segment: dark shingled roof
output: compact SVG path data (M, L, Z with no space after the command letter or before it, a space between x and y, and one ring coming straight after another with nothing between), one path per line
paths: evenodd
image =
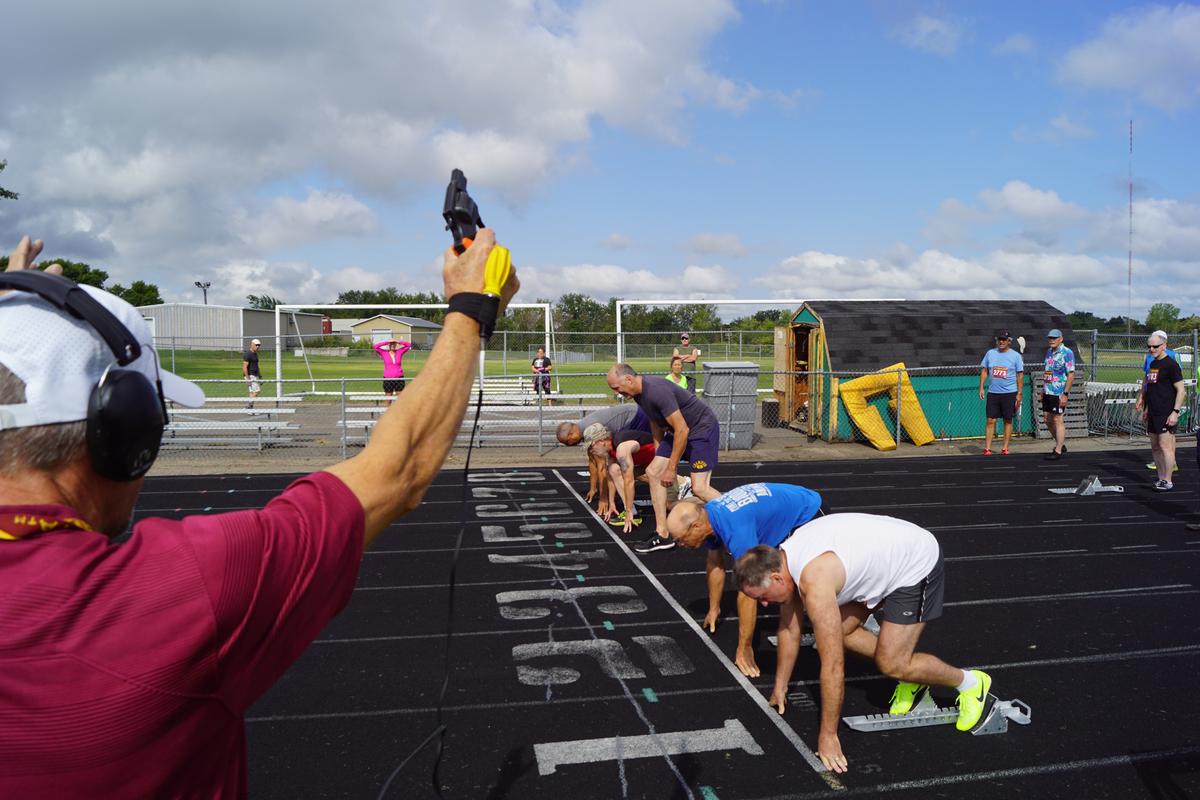
M806 305L824 322L832 371L870 372L902 360L909 368L960 365L977 366L987 350L995 346L995 333L1007 329L1012 335L1014 349L1018 349L1016 338L1024 335L1026 345L1023 357L1026 362L1042 360L1046 347L1046 334L1052 327L1062 330L1066 344L1079 354L1068 317L1064 313L1043 301L948 300L899 302L879 301L815 301Z

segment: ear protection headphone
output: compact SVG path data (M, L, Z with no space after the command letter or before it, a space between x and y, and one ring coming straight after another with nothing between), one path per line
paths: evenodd
M136 360L142 354L142 347L133 334L106 308L77 284L61 276L34 270L0 272L0 289L13 289L35 294L59 309L89 324L106 343L116 358L115 365L109 367L91 391L88 405L86 442L92 466L99 475L112 480L126 482L142 477L151 467L158 454L166 418L166 408L160 382L154 386L140 370L121 369Z

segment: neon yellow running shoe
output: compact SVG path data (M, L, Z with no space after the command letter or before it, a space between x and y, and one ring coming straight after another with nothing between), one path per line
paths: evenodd
M904 715L910 712L918 695L927 687L921 684L908 682L899 682L891 698L889 711L890 715Z
M621 513L609 520L609 524L615 527L623 527L625 523L626 512L622 511ZM633 525L638 526L643 522L643 517L633 516Z
M959 693L957 701L959 715L956 724L957 729L961 731L969 731L978 723L983 713L992 681L989 675L979 670L973 670L969 672L979 680L974 688Z

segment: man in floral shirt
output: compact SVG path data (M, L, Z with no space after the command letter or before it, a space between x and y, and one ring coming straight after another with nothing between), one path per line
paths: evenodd
M1045 460L1059 460L1066 451L1064 415L1068 401L1068 394L1073 382L1075 367L1073 351L1064 345L1062 332L1058 329L1051 329L1047 335L1049 347L1045 355L1042 405L1047 429L1054 438L1055 443L1053 451L1045 456Z

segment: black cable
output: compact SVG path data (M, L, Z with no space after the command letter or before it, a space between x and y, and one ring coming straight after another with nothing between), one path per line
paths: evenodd
M431 783L437 798L444 800L439 784L440 769L447 727L442 721L444 700L450 680L450 657L454 620L454 600L457 568L467 521L469 477L470 462L482 407L482 370L478 385L477 402L462 475L461 511L460 526L454 547L448 579L448 599L443 678L436 706L436 727L422 742L407 755L393 771L383 786L376 800L383 800L391 783L413 757L437 737L437 745L431 777Z

